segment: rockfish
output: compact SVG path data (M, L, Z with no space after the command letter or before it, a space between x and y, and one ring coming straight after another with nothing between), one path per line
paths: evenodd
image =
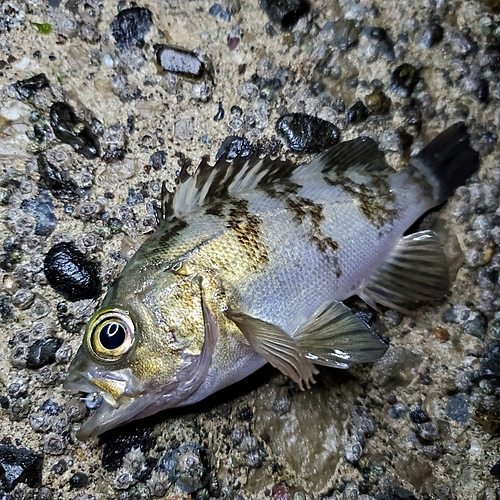
M172 194L164 190L156 232L142 245L107 292L101 306L89 321L82 345L72 363L64 387L87 393L103 402L83 424L77 436L83 440L127 422L170 408L192 404L246 377L268 362L305 389L311 385L317 372L315 364L344 369L356 362L374 362L384 354L387 345L341 301L356 294L373 307L383 305L405 312L422 302L440 299L449 289L448 265L441 244L433 231L403 234L422 214L442 203L479 168L479 156L470 146L465 124L457 123L436 137L398 173L389 166L373 140L364 137L341 143L304 165L254 156L227 162L223 156L212 168L205 160L191 177L183 169Z

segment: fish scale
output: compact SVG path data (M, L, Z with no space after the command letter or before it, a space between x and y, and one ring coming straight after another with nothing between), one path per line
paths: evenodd
M67 389L96 394L90 399L103 402L82 425L77 437L84 440L122 424L169 408L190 405L245 377L269 362L305 390L314 382L318 365L347 369L352 363L377 361L388 346L341 301L357 294L375 309L382 305L406 312L426 301L439 299L448 291L449 281L446 258L437 236L429 230L404 236L405 231L426 211L442 202L479 167L478 154L469 147L469 137L464 123L458 123L441 133L399 173L390 168L373 140L364 137L340 144L305 165L253 156L228 162L222 157L213 168L205 160L191 177L183 169L172 194L163 189L158 228L132 257L90 320L82 344L70 368L65 384Z

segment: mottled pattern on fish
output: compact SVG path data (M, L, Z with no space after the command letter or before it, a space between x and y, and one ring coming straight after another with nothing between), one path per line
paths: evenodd
M204 161L192 177L181 171L175 193L164 193L158 229L137 252L111 288L87 330L86 339L70 371L67 386L74 389L103 392L106 404L85 424L80 434L83 439L129 420L151 414L164 408L192 403L248 375L268 361L305 387L309 385L315 371L312 363L346 368L355 361L376 361L386 349L380 340L340 302L357 293L375 307L377 302L404 310L423 300L437 299L447 291L448 277L443 252L434 234L427 232L401 239L404 232L419 216L448 197L458 184L444 188L441 176L448 180L454 169L466 169L469 176L478 166L477 154L469 148L466 128L460 123L445 132L399 173L388 166L373 140L364 138L340 144L308 164L297 166L291 163L254 156L227 163L223 157L213 168ZM113 349L103 349L100 340L111 342L105 335L129 324L132 320L129 350L113 360ZM99 323L101 314L116 315L116 322ZM435 150L446 151L439 158ZM413 277L407 286L406 275Z

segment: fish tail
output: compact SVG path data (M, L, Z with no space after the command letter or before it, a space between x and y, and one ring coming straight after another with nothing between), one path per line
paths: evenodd
M419 154L412 158L410 162L425 178L432 188L436 205L443 203L459 186L463 185L470 176L479 169L479 154L470 147L470 136L464 122L458 122L441 133L428 144Z

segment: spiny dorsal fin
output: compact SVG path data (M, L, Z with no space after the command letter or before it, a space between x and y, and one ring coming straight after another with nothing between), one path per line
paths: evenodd
M257 187L271 184L279 180L283 181L289 178L297 166L290 161L274 160L269 157L260 158L258 152L246 157L237 157L231 162L227 162L225 154L211 167L206 156L193 175L189 175L186 168L182 169L176 180L176 187L174 191L169 193L163 185L161 208L156 216L160 219L170 220L184 216L195 211L202 206L207 205L228 195L251 190Z

